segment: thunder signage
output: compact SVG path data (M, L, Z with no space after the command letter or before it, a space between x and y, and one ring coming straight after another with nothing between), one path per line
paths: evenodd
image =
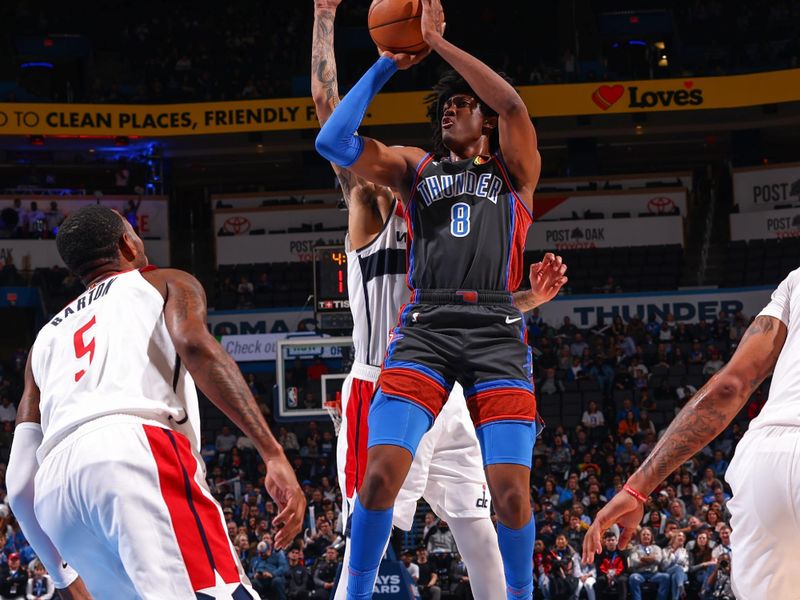
M563 323L564 317L569 317L577 327L586 328L609 323L618 316L626 322L636 315L646 322L653 316L660 321L673 313L677 322L694 323L701 320L712 321L721 310L733 315L740 311L748 317L758 314L770 300L773 287L759 287L736 289L713 289L641 294L566 296L559 297L541 307L540 314L548 324L557 327Z

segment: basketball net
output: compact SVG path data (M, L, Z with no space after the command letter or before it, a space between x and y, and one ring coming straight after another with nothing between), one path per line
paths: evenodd
M335 400L331 401L326 401L323 406L326 411L333 422L335 435L338 435L340 431L342 419L341 392L337 390Z

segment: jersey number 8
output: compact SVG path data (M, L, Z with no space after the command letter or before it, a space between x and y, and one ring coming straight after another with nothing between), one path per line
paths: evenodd
M451 234L455 237L466 237L470 232L470 218L471 206L465 203L461 202L454 204L451 208Z

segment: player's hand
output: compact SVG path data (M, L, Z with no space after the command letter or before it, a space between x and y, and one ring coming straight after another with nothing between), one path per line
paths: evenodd
M602 552L602 537L604 532L613 525L617 524L622 528L618 545L619 549L624 549L630 541L643 517L644 508L642 504L632 496L624 491L620 491L612 499L596 516L594 521L587 532L583 542L583 552L582 561L587 564L594 561L594 555Z
M400 70L406 70L420 62L431 53L431 48L427 47L426 49L415 54L399 53L394 53L379 48L381 56L390 58L394 61L399 71Z
M565 275L567 269L567 265L563 263L562 257L547 252L541 261L531 265L529 273L529 278L531 287L531 291L537 307L553 299L568 281L568 279Z
M301 529L305 514L306 504L305 496L285 455L281 454L280 456L268 459L266 463L267 474L265 478L265 486L272 499L277 503L280 510L278 514L273 520L273 526L278 530L274 536L274 548L281 549L288 547Z
M58 590L60 597L64 600L93 600L81 577L77 577L70 585L63 589Z
M421 32L424 41L430 46L443 37L446 26L444 12L440 0L422 0Z
M342 0L314 0L314 6L316 10L330 10L335 11L340 4Z

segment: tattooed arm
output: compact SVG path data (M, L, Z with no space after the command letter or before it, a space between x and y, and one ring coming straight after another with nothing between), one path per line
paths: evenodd
M335 11L342 0L315 0L314 21L312 40L312 79L311 83L312 97L320 124L324 124L340 101L338 89L338 78L333 45Z
M788 327L780 320L770 316L758 316L745 333L732 359L697 392L671 423L665 434L639 468L627 482L630 486L645 496L649 495L657 485L709 443L727 427L753 392L773 371L786 339ZM620 547L624 548L642 517L643 505L630 494L621 491L598 514L584 541L584 560L601 551L601 537L604 531L614 523L619 523L624 529L620 539Z
M311 90L316 112L320 125L324 124L340 101L338 86L338 77L334 51L334 22L336 9L342 0L315 0L314 23L312 39ZM360 179L348 170L332 165L341 185L344 198L349 208L351 192L354 186L358 184Z
M701 450L726 428L758 386L772 373L785 341L787 333L787 326L778 319L768 316L758 316L748 328L731 360L697 392L673 421L662 438L629 481L629 485L647 495L682 464Z
M305 509L305 499L302 491L280 445L271 432L235 362L208 331L205 293L197 279L185 272L172 269L164 269L144 273L144 277L160 291L165 299L164 313L167 328L179 356L198 387L253 443L267 465L266 487L269 493L282 509L274 521L281 529L276 536L276 547L286 547L300 530Z
M342 0L315 0L314 23L312 42L311 86L313 99L318 119L321 125L325 123L340 101L337 81L338 77L334 49L334 22L336 9ZM372 184L348 170L332 164L333 169L340 183L344 200L348 208L348 231L352 247L357 248L365 246L378 234L389 216L394 196L389 188Z

